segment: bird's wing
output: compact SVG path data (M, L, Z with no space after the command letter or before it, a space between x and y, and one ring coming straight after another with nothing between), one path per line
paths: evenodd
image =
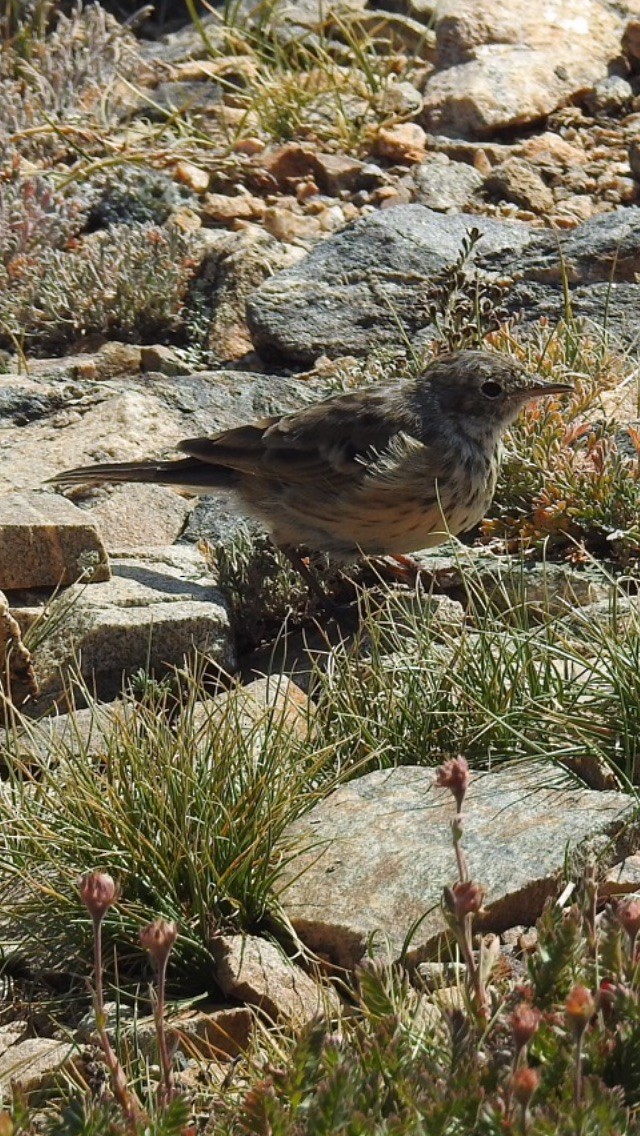
M368 465L373 464L379 455L388 451L393 439L402 432L407 433L406 423L394 410L387 391L370 392L356 392L336 397L281 417L265 419L252 425L232 429L213 437L187 440L180 445L181 450L205 462L222 465L248 474L301 483L335 483L347 473L366 475Z

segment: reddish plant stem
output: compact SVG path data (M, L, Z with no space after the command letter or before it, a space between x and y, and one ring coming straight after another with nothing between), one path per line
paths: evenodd
M133 1133L137 1131L140 1122L145 1119L145 1114L136 1096L129 1088L124 1071L112 1046L106 1028L106 1015L104 1006L102 944L102 923L105 912L92 914L94 947L94 988L93 997L96 1028L105 1064L109 1072L114 1095L123 1113L128 1130Z

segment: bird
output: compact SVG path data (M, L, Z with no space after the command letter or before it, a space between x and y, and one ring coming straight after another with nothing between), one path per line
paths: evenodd
M287 556L315 592L319 588L300 549L342 565L363 557L391 556L402 562L411 551L428 548L474 527L483 518L492 501L498 477L502 435L531 400L571 392L569 384L542 380L509 356L482 350L463 350L435 356L418 374L337 394L299 410L267 418L212 435L179 441L177 448L186 458L82 466L56 475L49 482L63 490L83 483L152 482L203 496L224 488L234 490L245 513L265 525L275 545Z

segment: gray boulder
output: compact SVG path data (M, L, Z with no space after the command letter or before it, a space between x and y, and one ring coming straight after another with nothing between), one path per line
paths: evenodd
M247 301L248 324L257 350L264 356L295 364L309 364L319 356L366 355L380 347L405 344L407 338L429 329L428 305L434 279L458 261L463 241L473 227L483 234L469 260L470 270L486 280L512 280L504 301L508 310L533 323L543 314L557 321L565 312L563 276L567 277L574 313L607 325L628 338L635 335L640 286L634 282L640 267L640 207L631 207L595 217L563 236L519 222L462 214L446 215L417 204L389 208L358 222L316 246L300 263L268 279Z

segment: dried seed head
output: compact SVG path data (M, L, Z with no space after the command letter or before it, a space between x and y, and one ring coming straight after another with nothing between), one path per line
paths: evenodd
M177 926L175 922L159 918L140 930L139 934L141 945L147 950L158 966L162 965L168 958L177 938Z
M515 1045L518 1052L527 1045L538 1029L541 1015L537 1009L523 1002L516 1007L510 1016L509 1021L512 1031Z
M538 1071L525 1065L515 1071L511 1079L511 1090L514 1098L524 1109L528 1106L533 1096L539 1085L540 1079L540 1075Z
M570 991L565 1004L565 1017L568 1025L577 1036L581 1035L591 1019L596 1009L596 1004L589 990L581 985L577 985Z
M78 881L78 889L82 900L92 917L96 919L101 919L116 901L118 896L118 889L113 879L109 874L98 871L92 871L84 874Z
M471 777L468 764L464 757L460 756L454 759L444 762L437 770L435 784L439 787L446 788L450 790L456 801L458 811L460 812Z

